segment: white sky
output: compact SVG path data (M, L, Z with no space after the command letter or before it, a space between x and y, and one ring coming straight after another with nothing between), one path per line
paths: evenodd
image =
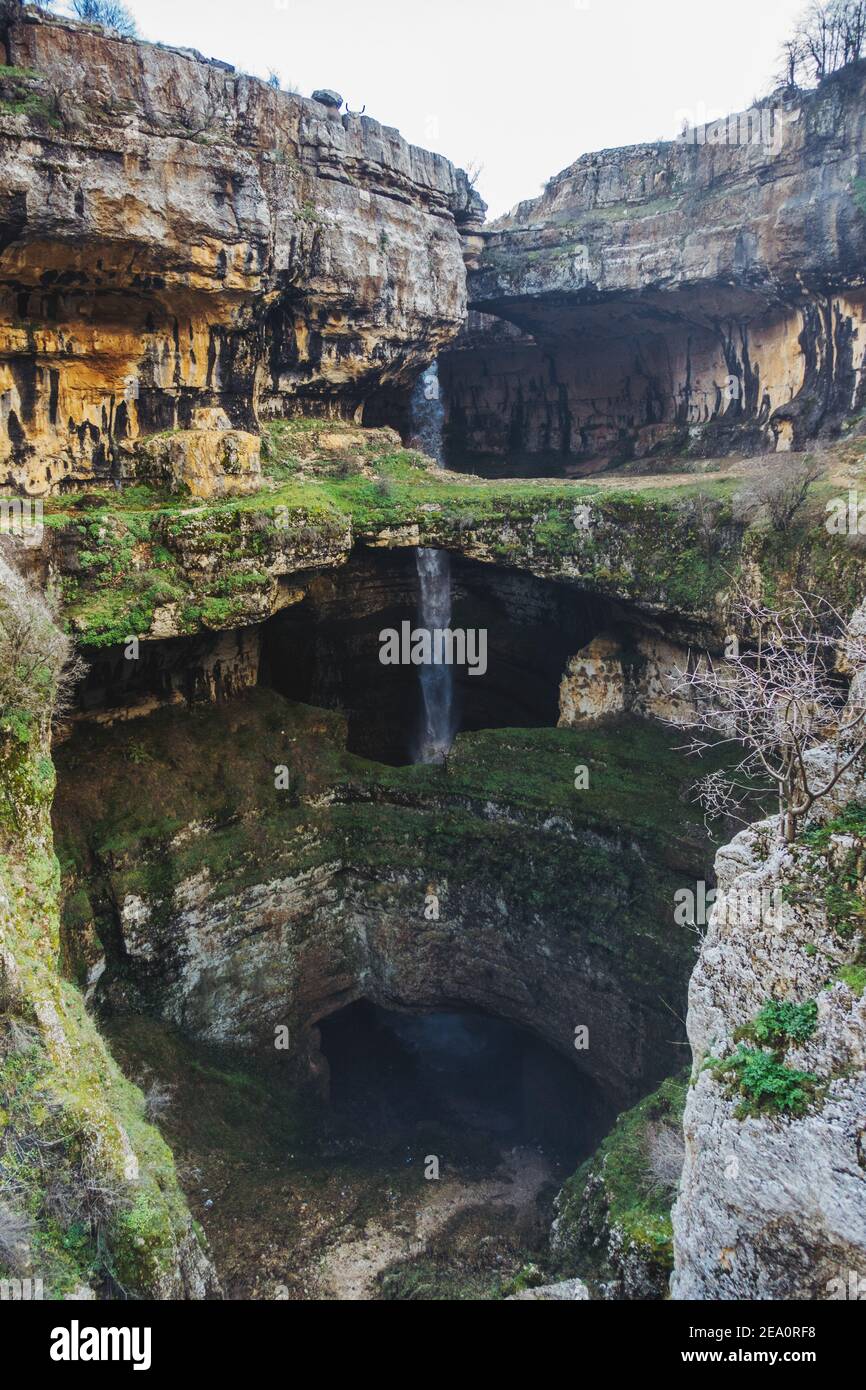
M264 77L271 67L306 96L316 87L334 87L356 110L366 103L368 114L399 129L409 141L440 151L460 165L474 160L484 165L478 186L494 217L539 192L544 181L587 151L675 136L687 112L696 124L748 106L771 88L779 47L805 0L128 0L143 37L194 48Z

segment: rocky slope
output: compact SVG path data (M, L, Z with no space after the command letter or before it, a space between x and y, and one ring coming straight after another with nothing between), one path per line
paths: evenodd
M6 706L0 724L3 796L0 800L0 1232L0 1276L14 1280L41 1280L45 1297L92 1297L109 1289L117 1296L160 1298L208 1298L220 1293L203 1237L197 1233L178 1183L171 1153L158 1131L148 1121L144 1096L123 1077L86 1010L81 993L58 973L60 884L49 819L55 781L44 719L23 726ZM0 560L0 625L8 622L8 603L17 601L17 580Z
M411 385L417 373L460 328L466 306L462 230L470 232L484 212L462 172L367 116L340 116L332 106L286 93L193 52L117 38L104 30L6 6L0 50L0 150L5 174L0 199L0 475L10 485L42 494L74 479L117 476L141 437L169 429L256 431L259 415L282 413L299 397L329 414L351 416L384 385Z
M799 448L823 426L837 423L862 402L864 259L865 65L860 62L829 79L814 93L783 93L756 108L673 142L586 154L550 181L542 195L486 229L484 255L470 277L470 304L479 313L441 365L454 443L474 453L548 452L562 456L620 460L665 446L707 454L727 448Z

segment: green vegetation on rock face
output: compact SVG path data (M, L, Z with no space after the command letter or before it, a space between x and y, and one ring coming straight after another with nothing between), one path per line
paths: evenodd
M43 688L44 705L16 735L1 729L5 795L0 801L0 1230L18 1229L19 1239L0 1241L0 1278L42 1278L46 1297L58 1298L83 1286L111 1287L133 1296L161 1296L185 1290L205 1292L210 1285L209 1267L195 1241L170 1152L156 1130L146 1122L144 1096L123 1078L85 1009L81 993L58 975L60 870L53 849L49 817L55 774L47 752L51 680ZM8 637L9 610L0 603L0 620ZM4 597L16 589L4 582Z
M560 1259L560 1277L579 1277L594 1283L613 1283L633 1297L664 1297L673 1262L671 1209L676 1193L683 1153L682 1120L688 1086L686 1076L670 1077L657 1091L621 1115L594 1155L566 1183L557 1201L554 1247Z
M738 1118L771 1114L782 1114L794 1117L804 1114L817 1095L818 1078L812 1073L790 1067L784 1060L786 1049L806 1044L817 1031L818 1004L813 1000L798 1004L791 1001L770 999L764 1004L752 1021L735 1033L734 1040L739 1044L728 1056L707 1059L705 1068L725 1082L729 1096L739 1100L736 1112Z
M774 1113L798 1116L805 1112L816 1093L817 1077L811 1073L789 1067L774 1053L741 1045L728 1057L710 1060L707 1065L716 1075L728 1082L729 1095L742 1097L735 1113L740 1118Z
M80 992L57 975L59 877L47 825L48 793L40 765L33 768L34 803L42 805L42 831L29 833L23 842L7 842L0 869L0 1202L26 1219L29 1248L14 1259L0 1254L0 1274L19 1278L24 1273L43 1278L47 1297L61 1297L81 1286L108 1284L130 1295L156 1295L183 1287L182 1257L206 1288L206 1263L198 1253L181 1255L181 1247L191 1242L189 1218L170 1152L157 1131L146 1121L144 1096L123 1078L84 1007Z
M813 1000L799 1005L788 1001L770 1000L761 1009L749 1029L750 1036L760 1045L785 1046L789 1043L803 1043L814 1034L817 1023L817 1004Z
M739 579L759 577L765 594L818 590L845 606L863 588L864 557L841 536L827 535L820 507L782 534L764 525L743 526L732 519L730 479L696 478L694 485L656 488L636 477L630 490L595 480L487 480L435 469L424 456L402 447L393 430L363 430L341 422L302 419L272 422L264 431L265 487L252 497L194 503L137 485L125 490L48 499L45 511L51 549L61 576L66 619L85 645L104 648L166 627L179 635L256 623L273 611L280 583L289 576L340 564L355 543L438 545L480 559L575 583L600 594L666 609L708 623L717 623ZM704 501L708 496L714 510L710 529Z
M797 868L793 879L783 887L783 896L794 906L822 913L837 940L838 947L850 956L827 981L840 980L848 985L854 993L862 994L863 973L866 968L866 807L854 801L839 814L823 824L802 831L797 849Z
M114 905L136 896L148 905L151 939L158 940L176 916L175 891L179 884L204 878L213 905L251 888L333 865L415 914L432 878L438 881L444 903L504 899L509 905L502 931L535 934L545 923L582 936L633 977L635 991L653 1003L684 984L693 958L692 939L673 922L673 891L700 871L708 848L705 833L685 805L694 767L672 748L673 734L658 725L630 722L605 730L501 730L459 736L446 767L385 767L345 752L345 724L338 715L293 704L262 688L222 705L163 711L133 724L85 728L57 751L61 773L55 823L67 890L67 955L78 960L79 979L98 951L87 934L93 922L111 949ZM590 789L574 790L575 765L589 766ZM288 767L289 791L275 790L274 767ZM136 797L129 797L129 762L136 764Z

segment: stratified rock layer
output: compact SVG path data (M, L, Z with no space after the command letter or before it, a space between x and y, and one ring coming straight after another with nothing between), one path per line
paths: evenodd
M469 228L484 214L481 202L448 160L409 145L391 128L288 93L191 52L135 42L29 10L1 36L15 75L0 92L0 158L5 172L0 198L0 481L39 493L76 480L119 473L121 449L145 434L201 425L201 412L221 408L236 429L254 429L260 412L283 412L301 397L327 413L351 415L384 383L408 383L457 331L465 315L465 274L459 226Z
M341 719L259 689L221 706L158 713L134 724L80 730L61 749L57 828L69 864L67 945L84 979L104 952L108 963L97 993L117 1006L152 1009L195 1037L272 1056L275 1026L287 1026L296 1060L316 1059L318 1021L359 998L406 1011L476 1009L526 1027L572 1060L597 1086L602 1103L633 1101L672 1069L680 1057L671 1002L681 996L693 957L690 935L673 921L673 892L700 872L705 839L682 795L693 773L662 730L636 724L619 729L614 751L604 737L564 730L510 730L461 736L445 768L390 768L345 754ZM573 777L579 757L589 765L590 787L577 791ZM126 773L132 761L141 795L130 805Z
M441 365L453 444L475 453L536 452L618 460L674 445L702 453L737 447L798 448L821 427L838 421L863 402L864 202L866 65L859 63L828 80L814 93L793 95L672 142L586 154L549 182L541 198L520 205L485 231L486 250L470 278L470 306L480 312Z

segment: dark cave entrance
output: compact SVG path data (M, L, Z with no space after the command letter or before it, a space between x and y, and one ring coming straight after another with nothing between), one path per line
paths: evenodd
M288 699L347 713L349 750L381 761L399 764L411 762L421 706L418 666L381 664L379 632L418 620L419 586L414 549L372 550L357 549L346 566L313 579L304 601L271 619L263 628L262 680ZM567 585L451 555L453 599L452 629L484 629L487 635L487 671L482 675L471 675L466 667L454 667L457 732L494 728L553 727L557 724L559 687L568 659L618 619L618 606Z
M558 1052L529 1033L507 1021L471 1011L410 1014L384 1009L362 999L321 1022L321 1049L329 1067L331 1107L335 1120L368 1147L405 1151L405 1163L422 1162L429 1155L458 1161L470 1156L496 1162L501 1152L519 1147L538 1149L569 1172L593 1151L614 1120L616 1109L605 1101L598 1086Z

